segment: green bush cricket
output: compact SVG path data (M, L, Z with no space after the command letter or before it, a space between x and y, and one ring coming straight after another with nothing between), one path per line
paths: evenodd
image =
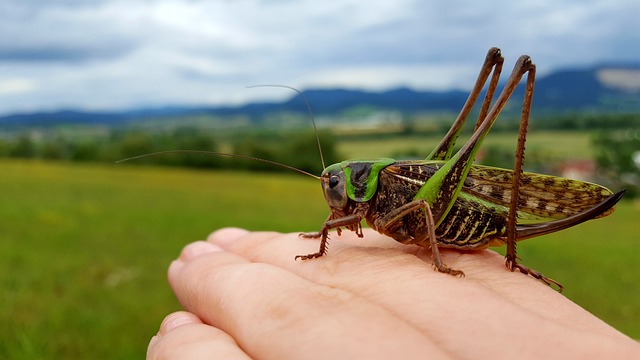
M362 237L362 219L375 230L405 244L415 244L431 249L434 266L441 272L463 277L464 272L447 267L440 258L439 247L459 249L479 249L507 244L506 265L511 271L517 270L563 290L561 284L517 262L516 249L517 241L561 230L591 219L609 215L625 191L614 194L600 185L557 177L523 172L524 149L535 80L535 66L528 56L520 56L503 90L490 108L503 64L503 58L498 48L491 48L488 53L475 85L461 111L448 133L426 159L415 161L399 161L392 159L381 159L369 161L346 161L326 167L321 176L323 191L331 212L319 232L301 235L310 238L320 238L319 252L295 257L305 260L325 255L329 229L347 228ZM472 164L476 153L499 114L525 74L527 74L514 171ZM452 149L459 133L490 75L491 78L473 134L466 144L454 155ZM533 222L522 224L516 222L519 217Z
M330 230L335 229L339 236L343 228L353 231L361 238L363 220L373 229L404 244L415 244L431 250L434 267L440 272L463 277L463 271L448 267L441 260L439 248L473 250L506 244L505 266L512 271L518 270L562 291L561 284L517 262L515 242L568 228L588 220L609 215L623 195L625 190L615 193L597 184L546 175L523 172L524 149L534 88L536 67L528 56L521 56L517 61L503 89L492 105L504 61L499 48L490 48L473 89L453 125L437 147L423 160L404 160L385 159L345 161L326 167L319 177L301 170L267 160L240 155L188 150L181 151L212 154L261 161L291 169L320 180L330 214L318 232L301 234L302 237L321 239L318 252L294 257L304 260L322 257L327 254L327 244ZM484 139L525 74L527 75L514 168L510 170L473 164L475 157ZM473 134L464 146L454 154L453 147L460 132L487 81L489 81Z

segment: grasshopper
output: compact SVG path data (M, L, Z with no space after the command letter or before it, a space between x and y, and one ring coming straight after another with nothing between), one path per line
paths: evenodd
M354 232L363 238L362 225L363 220L373 229L404 244L414 244L430 249L434 267L440 272L463 277L463 271L450 268L442 262L439 248L473 250L506 244L505 265L511 271L518 270L562 291L563 287L560 283L517 262L516 245L518 241L562 230L592 219L606 216L613 212L615 204L623 197L624 190L614 193L601 185L547 175L523 172L524 151L535 81L535 66L529 56L523 55L517 61L504 87L492 105L504 61L499 48L490 48L475 84L461 111L448 132L434 150L423 160L396 160L387 158L372 160L350 160L330 165L318 176L290 166L263 159L234 154L193 150L169 150L124 159L119 162L161 153L189 152L209 154L260 161L290 169L320 180L330 214L318 232L299 234L305 238L320 239L319 250L314 253L296 256L295 259L307 260L326 256L330 230L335 229L339 236L343 228ZM513 170L473 164L475 157L484 139L526 73L527 77ZM473 134L464 146L454 154L453 148L460 132L488 80L489 82ZM299 91L288 86L266 85L289 88L303 95Z
M320 239L319 250L314 253L296 256L295 259L308 260L326 255L330 229L336 229L339 236L342 228L353 231L361 238L363 219L373 229L404 244L415 244L431 250L434 266L438 271L464 277L463 271L448 267L441 260L439 248L472 250L507 244L505 262L508 269L524 273L562 290L561 284L517 262L516 247L517 241L558 231L611 213L625 191L614 194L606 188L596 184L546 175L523 172L524 150L535 80L535 66L528 55L520 56L505 86L491 107L504 60L499 49L491 48L488 52L474 87L455 121L446 135L435 149L423 160L402 160L386 159L345 161L326 167L320 177L325 199L330 209L330 214L318 232L301 234L302 237ZM473 164L474 159L484 139L525 74L527 74L514 169L510 170ZM473 135L459 151L453 154L453 147L462 127L490 76L490 80ZM519 224L518 219L528 221Z

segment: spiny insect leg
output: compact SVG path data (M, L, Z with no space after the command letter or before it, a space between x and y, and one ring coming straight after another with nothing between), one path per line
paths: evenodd
M473 165L473 161L484 139L487 135L519 83L522 77L529 69L532 64L529 56L521 56L518 60L502 91L478 128L464 146L430 177L418 192L416 198L424 198L430 202L437 226L443 220L457 198L462 188L464 181Z
M331 229L337 228L340 234L340 227L352 228L359 225L362 220L362 216L357 214L352 214L341 218L335 219L331 219L331 216L326 220L319 232L315 233L302 233L298 236L305 238L321 238L320 245L318 252L305 255L297 255L294 259L308 260L306 259L318 258L326 254L327 250L328 232ZM363 236L361 230L358 234L359 238Z
M453 269L448 267L442 262L437 244L435 229L436 225L429 205L426 200L419 201L425 212L425 215L427 226L428 235L433 257L434 265L438 270L440 272L450 274L450 275L464 277L464 273L462 271Z
M529 271L523 272L522 267L517 264L517 253L516 249L517 233L517 213L520 196L520 189L523 170L524 155L525 145L532 99L535 81L535 65L529 62L525 94L522 109L515 159L511 189L511 197L509 206L507 236L506 263L507 266L512 272L517 268L521 269L521 272L529 274Z
M484 99L478 117L474 130L477 131L480 126L487 118L486 116L488 112L496 90L502 69L504 61L504 59L500 53L494 56L495 60L494 68L491 80Z
M315 253L311 253L306 255L299 255L295 256L294 260L299 260L297 259L306 260L320 257L326 254L327 245L328 237L328 229L323 228L322 232L314 233L301 233L300 236L306 238L316 238L321 237L319 250Z
M504 60L498 48L491 48L488 52L474 86L460 112L458 116L445 136L426 159L429 160L446 160L450 158L457 138L468 116L476 102L488 78L492 74L491 81L484 100L476 126L477 128L485 117L497 86Z
M558 292L562 292L564 288L562 284L552 279L545 276L541 273L516 262L515 259L512 259L507 255L506 265L511 271L515 271L516 269L522 273L530 276L543 282L547 285L551 287L555 286L557 288Z
M523 167L526 136L528 128L531 106L534 89L536 68L534 64L528 61L523 69L528 73L527 77L524 101L523 100L518 140L517 144L511 191L512 195L509 208L507 235L507 247L505 259L507 268L514 272L517 268L522 273L533 277L540 280L549 286L555 285L560 293L564 287L558 282L545 276L539 272L517 263L517 252L516 248L517 234L517 214L520 195L521 180L523 172Z
M416 237L412 243L421 244L425 244L427 237L432 252L433 266L440 272L456 276L464 277L464 272L453 269L445 265L441 258L437 242L435 231L435 223L431 209L428 203L425 199L418 199L401 206L388 213L383 217L376 220L375 226L383 232L391 228L393 224L414 211L423 209L424 211L426 226L426 233L422 234L416 234Z

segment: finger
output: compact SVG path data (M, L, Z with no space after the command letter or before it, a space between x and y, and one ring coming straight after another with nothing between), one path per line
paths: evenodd
M192 258L180 259L172 264L169 277L178 298L186 309L198 315L205 323L213 325L231 335L246 353L255 358L380 358L384 357L423 358L425 354L443 355L438 347L413 327L381 308L348 292L319 285L305 280L285 270L266 264L252 263L236 254L213 251ZM372 345L370 339L386 339Z
M225 228L222 228L215 231L208 236L207 241L214 243L234 242L238 238L244 236L249 233L249 231L241 228L229 227Z
M541 301L548 303L566 299L538 281L517 272L508 271L504 265L504 258L495 252L486 250L482 251L463 252L445 249L440 250L444 262L451 267L465 272L464 284L471 282L486 288L516 303L524 308L537 314L558 320L565 316L574 318L584 315L584 311L569 301L563 301L563 311L550 313L540 306ZM363 266L379 266L379 260L370 258L372 254L385 260L400 256L397 266L401 268L412 266L423 268L419 260L431 267L432 261L430 251L417 246L401 244L370 229L365 229L365 238L359 238L350 233L335 238L328 255L320 262L323 267L343 264L349 269L364 261ZM244 236L224 239L215 238L209 240L228 250L254 261L268 262L295 272L311 269L313 273L316 267L313 260L304 262L304 266L298 261L290 261L291 254L308 251L309 247L308 240L298 238L296 234L274 235L265 240L261 233L245 233ZM441 281L452 284L461 284L455 277L431 271L418 274L429 277L434 281ZM366 269L355 269L354 273L359 273ZM536 296L531 296L534 290Z
M482 251L473 253L443 252L443 261L453 268L466 270L466 277L462 279L433 271L428 259L423 256L416 257L397 248L385 249L356 246L355 237L346 236L335 240L329 256L304 262L290 260L291 249L303 249L306 245L294 234L279 234L249 233L231 242L221 245L227 250L232 251L252 261L269 263L291 271L306 279L323 285L346 290L369 300L406 320L453 353L459 350L458 339L463 336L472 348L483 349L500 348L505 338L526 343L535 336L535 329L547 327L550 335L555 332L559 335L566 331L563 325L571 325L571 317L563 317L564 323L548 323L544 317L540 316L560 301L570 303L559 295L525 276L507 271L500 256L494 252ZM542 305L538 302L532 310L509 300L493 284L503 278L532 294L531 287L555 297L554 301ZM487 320L495 316L508 319L500 323ZM378 234L365 231L365 239L376 238ZM532 325L521 328L517 327L518 321ZM486 336L477 336L479 331Z
M176 312L165 317L158 333L150 342L147 352L147 359L203 359L220 358L236 360L250 359L238 346L230 336L219 329L203 324L196 315L186 312Z
M165 317L162 322L159 330L158 335L164 335L170 331L178 327L183 325L194 324L202 324L202 321L195 315L191 313L183 311L179 311L170 314Z
M332 273L342 271L341 275L351 275L359 272L350 270L359 266L378 266L387 260L396 263L397 267L376 270L375 272L404 268L411 269L417 268L420 272L416 275L430 277L432 281L441 281L454 284L460 282L458 278L425 269L434 270L430 251L414 245L404 245L377 233L370 229L365 229L363 238L356 237L352 232L333 238L327 255L321 258L304 261L293 261L296 255L317 249L318 243L292 234L249 232L237 237L210 237L208 241L252 261L270 263L303 275L305 271L314 272L320 268ZM490 251L461 252L441 248L440 252L445 263L454 268L467 270L465 279L475 283L490 282L494 280L489 276L496 272L519 280L528 278L507 271L500 255Z
M456 269L466 270L466 280L476 281L532 313L563 324L577 326L606 334L618 334L618 332L573 303L532 278L523 275L517 272L511 272L506 269L503 257L493 252L482 251L462 255L457 251L441 250L444 262ZM273 263L282 266L289 265L288 269L294 271L299 269L298 265L287 260L285 254L291 254L298 247L297 254L313 251L314 242L294 236L286 238L293 241L278 250L265 241L253 242L235 242L250 233L245 229L227 228L213 233L207 240L232 250L237 249L240 255L247 256L253 260L258 260L253 254L275 251L283 258ZM352 236L349 232L332 242L331 257L335 253L350 247L367 247L393 249L415 255L426 262L431 263L429 251L416 246L408 246L376 233L369 229L365 229L366 235L363 239ZM540 304L554 304L555 311L548 311L546 306ZM444 281L455 280L450 277L444 277Z

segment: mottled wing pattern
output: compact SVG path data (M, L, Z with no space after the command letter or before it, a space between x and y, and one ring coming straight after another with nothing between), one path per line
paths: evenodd
M600 203L613 194L611 191L597 184L547 175L524 172L522 179L518 211L518 218L533 221L542 221L565 218L582 212ZM465 180L459 200L465 202L467 206L491 207L498 213L507 213L511 197L511 190L513 171L499 168L481 165L474 165ZM417 184L423 184L445 162L441 161L402 161L389 166L387 171ZM598 216L603 217L609 214L613 209Z
M522 179L518 210L541 218L552 219L560 219L580 213L602 202L613 194L609 189L596 184L548 175L524 172ZM479 165L474 165L465 181L463 191L476 197L508 207L512 195L511 190L513 171L504 169ZM613 209L600 215L600 217L607 216Z

